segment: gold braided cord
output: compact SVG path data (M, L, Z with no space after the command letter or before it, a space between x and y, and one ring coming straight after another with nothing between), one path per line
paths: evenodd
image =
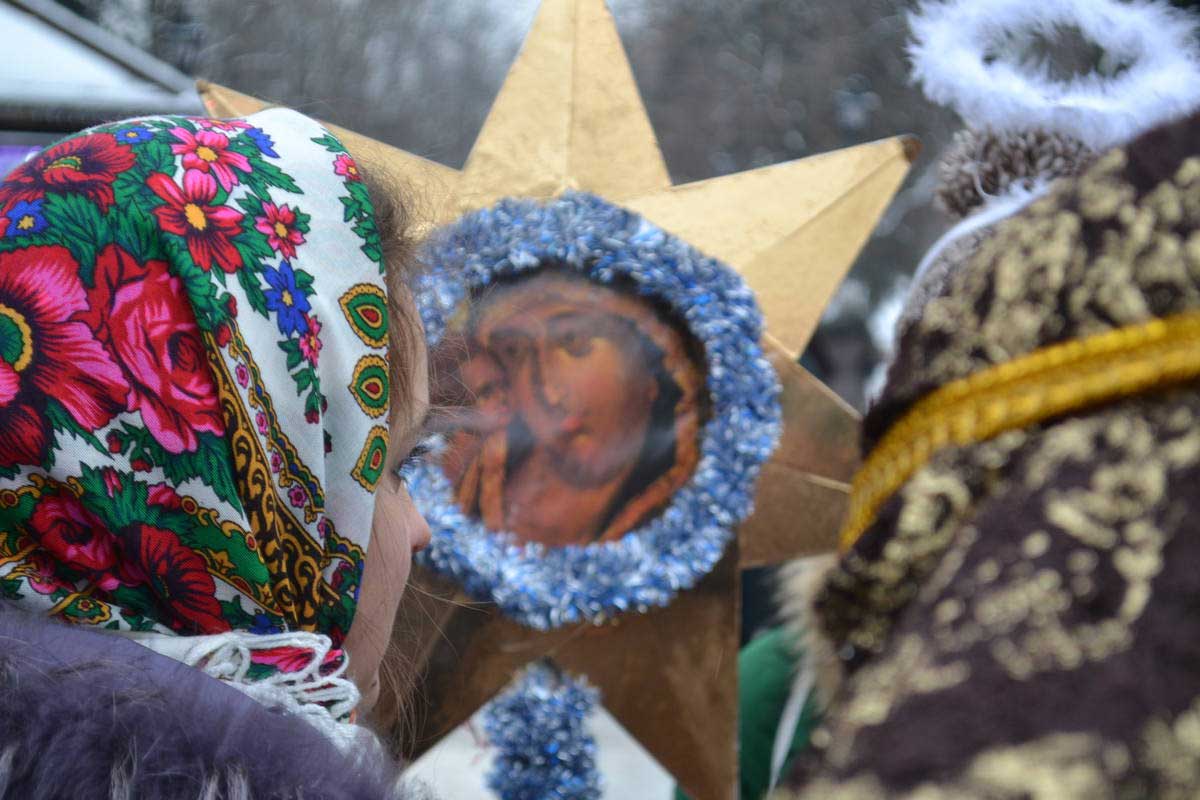
M873 522L881 506L942 448L983 442L1005 432L1030 426L1060 415L1142 393L1176 385L1200 377L1200 311L1192 311L1042 348L1032 353L946 385L919 402L886 433L853 480L848 518L840 537L841 552L849 550Z

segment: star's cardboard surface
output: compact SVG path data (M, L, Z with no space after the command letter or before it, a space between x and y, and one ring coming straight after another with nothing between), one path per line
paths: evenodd
M602 0L551 0L543 3L521 51L495 101L462 171L458 212L484 207L504 197L551 198L569 189L588 191L616 201L671 188L669 174L611 16Z
M604 706L675 776L695 800L725 800L736 796L737 659L740 621L740 570L833 550L857 459L858 416L796 362L827 304L898 187L918 150L913 139L898 137L728 176L673 186L611 16L603 0L545 0L462 170L442 166L343 129L330 127L367 168L378 164L421 190L434 224L443 224L504 197L550 198L572 189L591 192L632 210L737 270L755 291L769 330L761 343L781 378L785 428L781 444L758 480L755 514L742 525L719 566L667 608L623 614L603 625L576 625L540 633L507 620L491 604L471 602L452 583L418 568L402 609L394 644L420 677L414 689L386 697L380 716L386 720L402 707L416 724L402 740L410 757L417 756L493 697L523 665L546 656L600 688ZM238 117L267 107L263 101L202 81L198 88L211 114Z

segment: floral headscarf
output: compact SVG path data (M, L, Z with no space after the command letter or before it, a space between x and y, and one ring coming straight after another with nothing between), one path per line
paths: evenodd
M74 622L116 630L184 634L317 632L339 643L353 620L372 516L373 492L385 462L388 411L387 318L379 238L370 201L351 156L321 125L290 110L272 109L238 121L159 117L99 127L56 144L13 171L0 187L0 597Z

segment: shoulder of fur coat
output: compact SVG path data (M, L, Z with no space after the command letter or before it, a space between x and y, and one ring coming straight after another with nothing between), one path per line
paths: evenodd
M378 752L362 756L345 755L304 720L266 709L239 692L199 672L117 636L67 625L8 608L0 608L0 785L2 800L293 800L416 800L411 793L397 788L397 769Z

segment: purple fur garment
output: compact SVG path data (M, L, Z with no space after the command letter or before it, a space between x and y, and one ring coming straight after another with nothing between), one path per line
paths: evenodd
M200 672L152 652L131 641L36 618L12 609L0 609L0 796L4 800L301 800L395 799L395 768L377 758L360 764L341 754L322 734L302 720L274 712Z

